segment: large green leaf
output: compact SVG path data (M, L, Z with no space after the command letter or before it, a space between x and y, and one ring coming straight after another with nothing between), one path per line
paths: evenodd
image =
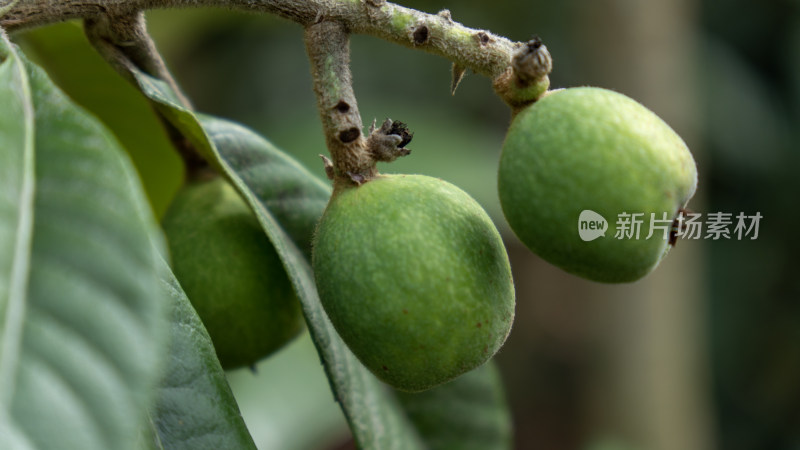
M111 135L94 119L75 106L55 88L43 72L25 61L0 31L0 267L0 448L117 449L133 448L144 420L162 361L166 327L163 291L159 287L158 251L152 242L160 242L157 225L143 197L142 190L129 162Z
M490 362L446 384L422 393L411 393L397 392L398 398L430 450L497 450L510 449L512 445L512 435L511 418L498 370L494 362Z
M33 239L34 167L34 120L30 89L24 67L15 54L9 51L6 38L0 28L0 61L5 58L0 67L0 404L6 412L13 396L16 361L19 357L18 336L21 332L30 264L30 247ZM20 429L4 415L0 417L0 446L24 448L30 444Z
M74 20L20 33L17 39L28 57L45 69L54 82L76 103L89 111L102 121L115 136L131 158L144 187L145 192L157 216L162 215L182 180L181 162L158 119L154 114L146 99L99 56L89 44L80 24Z
M172 313L171 335L169 355L161 382L157 392L157 400L151 416L157 433L156 448L179 450L255 449L255 445L246 427L206 330L171 271L163 261L162 286L171 301Z
M302 304L308 327L321 358L336 398L344 411L359 447L367 449L410 449L423 448L419 438L393 397L387 390L353 355L335 331L320 303L307 257L311 228L322 212L329 193L328 189L300 166L261 137L239 125L211 117L196 115L180 106L166 84L135 70L134 75L143 93L154 102L155 107L231 180L253 209L282 259Z

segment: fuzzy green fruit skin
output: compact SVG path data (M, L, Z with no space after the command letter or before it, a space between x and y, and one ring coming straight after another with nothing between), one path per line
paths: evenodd
M693 195L697 184L697 172L691 153L678 135L664 122L648 109L624 95L600 88L570 88L550 93L518 114L509 128L500 160L498 188L502 207L509 224L523 243L544 259L569 272L592 280L604 282L628 282L636 280L651 272L669 250L668 242L659 230L648 240L651 212L660 220L664 212L671 221ZM605 237L585 242L578 235L579 214L586 209L597 212L609 222ZM640 239L615 239L618 214L623 213L644 213Z
M440 179L414 175L385 175L357 187L346 188L334 194L318 226L313 253L313 266L321 301L336 330L361 362L379 378L400 390L421 391L446 382L486 362L501 346L509 333L514 315L514 291L508 259L500 236L486 213L468 194Z
M260 226L255 216L232 186L221 177L210 181L190 183L179 191L166 213L162 222L171 256L173 271L204 324L212 340L222 367L228 369L251 365L278 349L300 333L303 327L301 308L276 251Z

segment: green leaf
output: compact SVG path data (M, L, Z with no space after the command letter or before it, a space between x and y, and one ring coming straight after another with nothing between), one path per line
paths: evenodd
M256 449L255 445L246 427L220 364L209 336L200 319L166 263L162 261L162 287L169 299L172 309L171 337L169 354L163 377L157 392L157 401L152 413L153 423L157 432L157 448L194 450L203 449Z
M415 431L388 391L353 355L335 331L324 311L318 297L311 269L307 259L311 229L323 210L330 192L302 167L256 134L236 124L206 116L196 115L180 106L166 84L140 72L133 72L142 92L154 102L154 106L230 179L251 206L279 254L301 300L308 327L321 358L335 395L347 418L356 441L363 449L414 449L423 448Z
M134 448L162 361L166 323L157 267L159 233L132 167L111 135L93 118L75 106L55 88L43 72L23 59L0 31L0 246L0 448L119 449Z
M465 374L449 383L421 393L413 393L397 392L397 397L430 450L495 450L510 449L512 445L512 432L511 417L505 397L499 372L494 362L491 361L483 366Z
M18 41L28 57L45 69L54 82L76 103L100 119L116 137L133 162L143 186L157 217L162 215L183 179L181 162L160 122L147 101L134 87L113 70L89 44L80 24L76 20L34 29L19 35Z
M227 172L233 171L235 175L254 196L305 255L309 259L311 251L311 242L316 225L326 206L331 193L329 186L311 174L301 165L260 136L235 123L200 114L196 115L205 133L211 140L219 153Z
M333 398L328 380L320 364L319 356L310 335L306 332L269 357L258 362L253 371L245 368L225 373L253 438L259 448L287 450L334 449L336 442L346 443L350 436L348 425L340 408Z
M30 247L33 239L34 167L34 120L30 89L24 67L15 54L9 52L6 36L0 28L0 59L5 58L0 67L0 179L0 404L6 412L14 390L13 379L19 353L19 339L27 294L28 274L30 270ZM0 420L0 447L25 448L32 445L17 426L3 415Z

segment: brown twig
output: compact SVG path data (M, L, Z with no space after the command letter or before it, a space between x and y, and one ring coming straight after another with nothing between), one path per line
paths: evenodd
M530 52L530 43L514 42L484 30L468 28L454 21L449 11L445 10L437 14L428 14L381 0L119 0L26 0L13 5L0 16L0 26L10 31L78 18L90 19L103 16L112 17L127 17L148 9L192 7L225 7L236 10L271 13L308 27L320 22L337 22L348 32L371 35L412 48L424 50L445 57L455 64L459 72L464 68L491 78L504 100L511 105L532 101L541 89L520 89L506 85L521 79L528 79L533 74L539 74L539 86L546 85L548 65L533 66L524 64L513 64L513 59L522 52ZM550 61L546 46L539 44L534 51L538 56L530 61Z

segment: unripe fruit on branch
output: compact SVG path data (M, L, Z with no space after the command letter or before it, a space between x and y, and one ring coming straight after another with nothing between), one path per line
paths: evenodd
M204 324L211 338L223 368L228 369L251 365L284 345L302 330L303 320L300 306L277 253L253 213L243 199L224 178L208 181L190 182L179 191L166 213L162 223L170 251L173 271Z
M544 259L576 275L602 282L627 282L641 278L652 270L671 248L660 227L669 227L694 193L697 182L696 167L691 154L683 141L669 126L644 106L621 94L598 88L571 88L551 92L518 113L511 124L504 144L499 167L499 194L504 213L513 230L524 244ZM581 213L588 210L598 214L608 222L604 235L588 236L594 240L583 240L580 233L581 222ZM628 234L637 220L641 220L639 236ZM650 238L651 213L658 221ZM602 222L596 215L585 213L597 226ZM617 221L628 221L623 214L628 214L630 227Z
M508 259L500 236L486 213L468 194L440 179L414 175L382 175L358 187L339 188L334 194L318 226L313 252L313 266L321 301L336 330L360 361L379 378L396 388L407 391L421 391L446 382L486 362L502 345L510 330L514 314L514 291Z

